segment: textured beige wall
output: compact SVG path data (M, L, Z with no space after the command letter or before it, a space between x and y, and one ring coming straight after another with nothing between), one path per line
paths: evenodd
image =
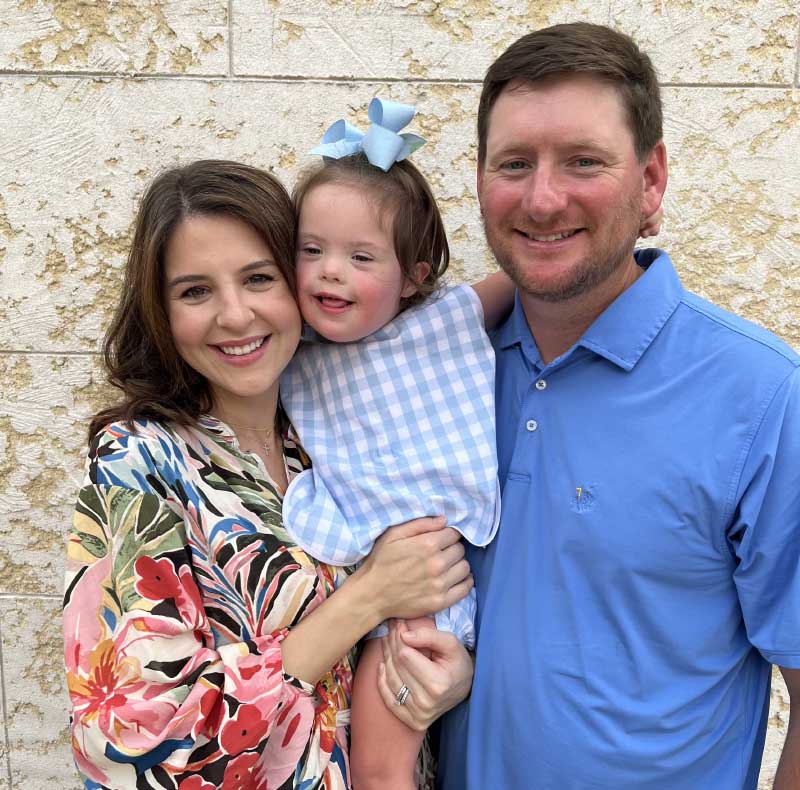
M492 58L526 29L580 18L614 25L634 35L654 57L663 83L671 177L660 244L670 250L690 288L763 324L800 348L800 91L798 87L799 10L797 0L314 0L0 0L0 666L2 670L0 788L76 788L68 748L59 620L63 540L81 470L84 423L105 395L96 351L118 291L133 209L146 182L163 166L200 157L225 157L271 168L289 184L326 124L342 114L360 112L375 94L418 104L420 112L412 127L431 141L414 159L435 185L453 242L457 279L477 278L493 265L483 245L475 200L473 122L482 74ZM787 719L786 690L776 681L762 784L769 788Z

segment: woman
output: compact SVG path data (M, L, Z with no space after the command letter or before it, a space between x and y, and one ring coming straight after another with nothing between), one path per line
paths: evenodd
M90 788L349 788L346 733L355 643L386 617L412 617L444 608L464 596L472 583L457 534L435 519L422 519L390 529L356 572L317 563L292 544L281 525L281 496L291 478L308 463L292 439L277 396L279 377L297 347L301 323L293 295L294 213L285 189L269 174L240 164L206 160L160 175L145 193L136 224L123 293L103 350L112 383L123 392L122 402L92 419L86 483L80 492L69 543L64 616L66 665L72 706L72 745L78 767ZM434 717L466 695L470 680L467 656L436 701Z

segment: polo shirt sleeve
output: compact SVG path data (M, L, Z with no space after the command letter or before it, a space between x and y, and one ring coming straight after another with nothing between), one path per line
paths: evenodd
M771 663L788 668L800 668L800 367L794 367L793 371L775 388L754 417L754 433L743 459L732 522L728 537L737 562L734 577L748 637L752 645Z

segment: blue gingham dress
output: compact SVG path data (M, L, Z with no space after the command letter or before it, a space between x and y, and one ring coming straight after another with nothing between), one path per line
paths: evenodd
M494 353L484 331L482 309L476 293L466 285L444 289L424 303L407 310L368 338L352 343L304 342L281 379L281 400L314 466L291 481L282 506L285 526L295 542L315 558L333 565L351 565L364 557L386 527L423 516L443 515L472 545L485 546L496 533L500 509L495 438L494 383ZM474 593L435 618L439 628L455 633L469 647L474 640Z

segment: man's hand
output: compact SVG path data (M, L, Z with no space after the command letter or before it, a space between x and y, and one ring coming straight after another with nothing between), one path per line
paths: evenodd
M774 790L800 790L800 669L791 669L780 667L781 672L789 692L790 704L790 715L787 733L774 784Z

